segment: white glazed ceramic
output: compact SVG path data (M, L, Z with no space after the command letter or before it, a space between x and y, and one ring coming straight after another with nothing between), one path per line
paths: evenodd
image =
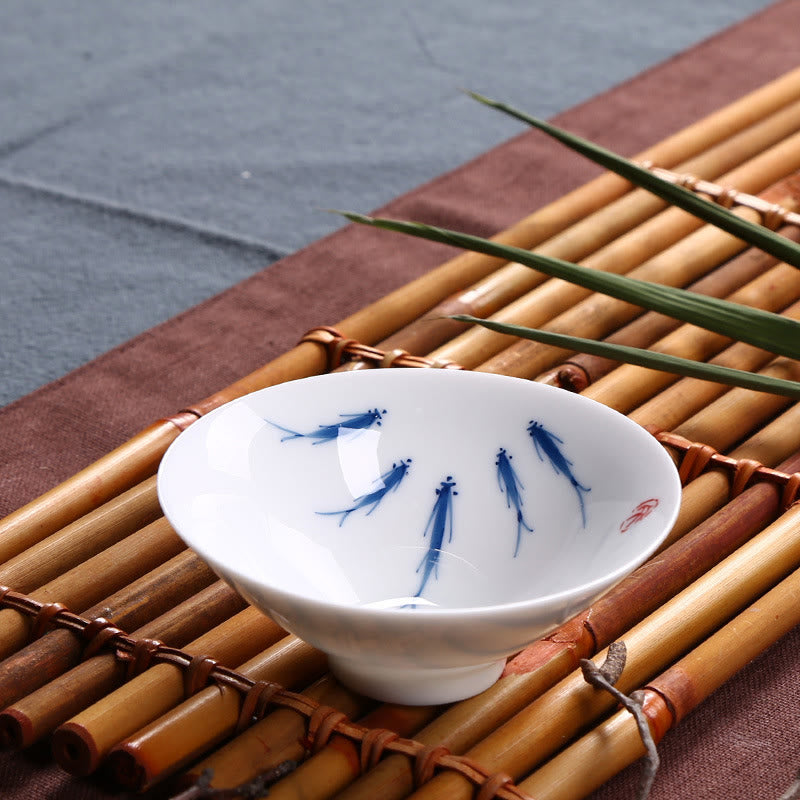
M669 532L679 507L680 485L674 463L651 435L622 415L581 396L520 379L458 370L389 369L337 373L284 383L235 400L194 423L170 447L159 468L158 491L165 514L183 539L251 602L294 633L328 654L333 673L356 690L383 700L414 704L451 702L484 690L500 675L505 659L569 618L649 557Z

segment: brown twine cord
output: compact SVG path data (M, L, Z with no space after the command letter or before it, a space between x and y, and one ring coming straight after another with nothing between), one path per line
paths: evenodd
M444 746L427 746L384 729L370 730L352 722L342 712L327 706L323 706L307 696L290 691L275 683L255 681L220 665L210 658L193 656L152 639L136 640L101 618L94 620L78 616L61 606L48 617L49 624L71 630L87 641L86 651L95 654L102 648L110 649L116 657L129 663L136 670L155 663L168 663L178 666L192 676L185 681L193 692L200 688L201 676L207 686L211 682L237 690L243 696L237 731L241 731L266 714L272 706L290 708L308 719L307 739L304 743L310 753L316 753L326 745L335 732L361 745L361 767L373 766L386 753L402 753L413 760L416 785L431 779L438 768L458 771L481 792L481 800L490 800L495 797L505 800L531 800L528 796L516 787L506 776L495 777L464 757L452 755ZM0 606L12 608L34 618L58 604L45 604L0 584Z
M491 800L496 797L499 790L513 784L513 778L505 773L496 773L487 778L481 785L479 790L475 797L475 800Z
M57 615L67 610L66 606L60 603L54 602L42 604L35 616L31 632L31 640L37 639L44 634L54 621Z
M752 459L736 459L719 453L709 445L693 442L675 433L661 431L652 426L646 426L649 431L663 445L677 450L683 454L679 468L679 473L682 483L686 484L697 477L705 470L712 467L723 467L731 476L730 498L738 496L744 489L758 481L770 482L782 487L781 507L785 511L797 500L800 492L800 473L789 474L766 466Z
M310 342L320 345L325 349L327 357L327 369L331 372L347 362L361 362L379 368L391 368L395 367L418 368L464 369L463 367L448 359L431 359L412 355L403 349L395 349L387 352L346 337L336 329L328 326L322 326L311 329L301 338L300 343Z
M150 667L160 650L164 648L163 643L153 639L144 638L133 640L133 648L127 660L127 667L126 678L130 679L140 674Z
M442 758L451 754L451 751L445 745L428 745L418 751L414 760L413 774L414 776L414 786L418 788L430 780L433 776Z
M209 656L195 655L186 669L184 676L184 695L188 698L207 685L211 673L218 663L217 660Z
M727 209L737 206L750 208L761 215L761 224L771 230L776 230L782 225L787 224L800 225L800 215L785 208L778 204L767 201L762 198L703 180L689 174L680 174L655 166L650 162L640 162L641 165L663 179L687 189L695 193L706 195L719 205Z
M338 725L347 719L347 715L331 706L320 705L313 712L308 723L307 742L309 751L314 755L326 746Z
M362 774L376 766L383 756L386 745L400 738L398 734L388 729L375 728L367 731L362 740L360 751L360 762Z
M276 683L265 681L256 681L247 692L244 697L236 727L237 734L247 728L253 721L262 717L275 696L281 691L282 687Z

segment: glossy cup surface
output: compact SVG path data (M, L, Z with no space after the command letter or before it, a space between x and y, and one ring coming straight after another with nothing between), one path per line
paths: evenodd
M584 397L521 379L455 370L393 369L337 373L289 382L254 393L215 410L180 435L163 458L158 477L159 496L166 515L183 539L250 601L302 638L329 654L334 673L358 690L392 702L440 703L475 694L497 678L504 659L560 624L644 561L668 535L679 507L680 485L673 462L652 436L622 415Z

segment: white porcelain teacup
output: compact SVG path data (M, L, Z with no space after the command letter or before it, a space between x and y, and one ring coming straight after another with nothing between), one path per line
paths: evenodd
M479 693L497 679L507 658L573 615L647 559L670 532L679 508L680 484L672 461L654 437L623 415L584 397L521 379L458 370L388 369L337 373L288 382L244 396L210 413L181 434L166 453L159 470L158 489L164 512L182 538L253 604L291 631L328 654L333 673L352 688L382 700L411 704L444 703Z

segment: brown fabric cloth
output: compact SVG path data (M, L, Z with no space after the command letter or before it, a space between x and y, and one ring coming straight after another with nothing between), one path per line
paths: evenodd
M445 260L447 248L349 226L7 407L0 411L0 513L6 514L112 449L152 422L214 392L290 348L308 328L335 322ZM660 747L662 766L651 797L655 800L689 797L778 798L790 783L800 763L797 702L799 682L793 665L800 634L795 631L742 671L664 739ZM557 117L556 123L631 155L797 65L797 25L800 0L786 0L618 87ZM526 132L477 159L392 202L380 213L421 220L487 235L503 228L596 175L595 168L534 132ZM66 779L39 750L24 754L3 754L0 758L0 796L8 798L55 798L96 800L107 796L98 782ZM595 794L596 799L634 797L640 769L636 764Z

